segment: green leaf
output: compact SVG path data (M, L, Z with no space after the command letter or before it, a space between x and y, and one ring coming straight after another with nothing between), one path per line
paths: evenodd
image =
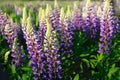
M99 62L104 58L104 54L102 53L99 55L98 53L97 58L98 62Z
M84 58L84 59L81 60L86 63L88 67L90 67L89 60L88 60Z
M80 67L81 71L79 72L83 72L83 67L81 63L80 62Z
M74 80L79 80L79 74L76 74L74 78Z
M85 57L89 56L89 54L81 54L80 57Z
M28 71L32 69L29 67L22 67L21 69L25 71Z
M11 67L12 73L15 74L16 73L16 69L14 65L12 63Z
M28 80L28 76L24 74L22 76L22 80Z
M21 80L21 78L18 74L18 80Z
M118 70L120 69L114 66L116 65L114 63L110 69L109 68L108 78L111 79L112 75Z
M90 62L91 67L94 68L97 66L97 61L95 59L91 59Z

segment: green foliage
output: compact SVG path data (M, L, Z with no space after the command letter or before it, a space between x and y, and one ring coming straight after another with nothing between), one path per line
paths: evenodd
M77 75L74 77L74 80L79 80L79 74L75 74Z
M101 54L97 54L99 37L95 40L86 38L85 34L79 31L75 31L74 40L73 54L69 54L62 58L62 66L63 70L62 71L63 75L63 79L61 80L120 80L120 36L120 32L117 36L116 35L114 39L112 48L111 53L110 55ZM29 59L28 59L26 64L18 69L16 69L14 65L11 63L11 59L8 45L6 40L4 36L0 36L0 67L3 66L5 67L1 70L7 74L8 73L10 80L33 80L32 70L30 66L30 62ZM13 21L18 23L19 25L21 20L20 21L21 16L15 15L13 9L6 8L2 7L3 11L7 13L8 16L12 17ZM30 11L27 7L27 11L31 13L31 17L35 23L36 25L34 26L38 28L38 16L37 12L33 11ZM23 46L22 49L26 54L27 57L28 55L28 53L26 49L25 41L21 39L20 39L21 42ZM49 30L47 34L49 38ZM21 36L19 37L21 38Z

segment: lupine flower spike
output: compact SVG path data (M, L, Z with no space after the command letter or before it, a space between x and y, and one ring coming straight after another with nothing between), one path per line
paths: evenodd
M22 48L18 42L17 38L15 38L14 41L11 51L12 60L14 65L15 65L16 69L18 69L18 67L23 66L24 62L23 61L23 57L25 60L25 56L23 52L22 53Z
M112 41L114 33L115 26L114 21L114 15L110 15L114 13L111 9L112 5L111 7L110 3L111 5L110 0L106 0L105 3L104 9L103 12L101 21L100 26L101 26L100 29L100 39L99 48L98 52L101 53L110 54L110 51L112 47Z
M48 65L48 69L47 73L48 71L48 76L45 77L49 78L46 80L52 80L57 78L61 78L61 70L62 72L61 61L59 59L60 55L58 53L59 47L56 36L56 32L54 30L51 26L51 25L47 19L46 21L47 25L46 38L44 42L45 42L45 47L44 51L45 51L47 55L48 53L47 61Z
M90 0L87 0L86 7L86 12L88 12L84 15L85 25L83 29L83 32L85 32L87 37L90 38L95 38L99 35L97 35L99 32L99 25L100 27L99 22L97 15L97 13L96 15L92 8L90 2Z
M74 27L77 31L78 30L82 31L83 24L84 24L82 16L79 9L78 8L76 3L74 3L74 8L73 17L73 21L72 19Z
M61 44L61 50L62 56L64 56L69 53L72 53L72 49L73 43L72 44L73 39L73 35L74 27L72 24L70 19L67 19L68 16L70 16L69 12L71 12L69 10L69 6L67 11L68 11L67 13L68 15L65 15L64 10L64 8L61 8L60 21L61 21L60 24L61 22L62 34L62 40L60 46ZM66 16L66 19L65 17Z
M44 74L45 75L43 70L44 64L45 66L44 56L42 52L42 46L39 38L37 34L37 32L36 34L34 29L33 29L30 16L27 18L27 19L26 34L23 35L26 35L26 39L25 37L26 41L27 47L30 57L31 62L31 66L33 70L34 78L35 80L39 79L43 79Z
M44 41L44 36L47 28L45 18L46 17L44 9L40 9L42 10L38 13L41 13L41 18L39 19L40 23L39 21L39 27L38 32L42 46Z

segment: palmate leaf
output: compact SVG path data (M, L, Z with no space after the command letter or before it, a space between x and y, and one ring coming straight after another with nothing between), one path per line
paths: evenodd
M111 79L113 74L115 74L115 71L116 73L119 69L117 66L116 68L114 63L111 68L110 67L109 71L108 75L107 75L109 79Z
M98 53L97 58L98 63L99 62L104 58L104 54L101 53L100 56Z

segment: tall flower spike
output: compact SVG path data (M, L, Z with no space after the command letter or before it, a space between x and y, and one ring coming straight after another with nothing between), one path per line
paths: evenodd
M42 46L44 41L44 36L46 32L46 27L47 29L45 18L46 17L44 9L41 9L40 13L42 14L40 15L41 17L39 20L39 27L38 32L40 39Z
M71 15L69 14L70 10L68 6L68 13L67 11L68 15L69 16L65 15L64 10L65 9L61 8L60 19L60 26L62 29L61 34L62 34L60 46L62 48L60 49L62 57L69 53L72 53L72 48L73 42L72 44L73 38L73 32L74 28L72 22L71 23L71 18L67 18Z
M18 37L17 36L17 30L15 29L17 29L15 25L16 24L10 23L12 24L6 24L4 32L4 34L6 37L6 39L9 44L10 50L12 47L14 42L14 38Z
M21 50L20 44L18 43L16 39L17 39L18 35L18 31L17 33L18 29L18 25L17 27L12 21L11 19L11 22L8 24L6 24L4 32L6 32L4 34L7 41L9 45L11 54L12 60L14 64L18 71L18 67L23 65L22 59L24 56L24 55Z
M114 11L112 9L113 6L109 4L111 4L110 0L106 0L105 3L103 12L100 25L101 25L100 30L100 39L99 48L98 52L101 53L110 54L111 49L112 45L112 40L114 35L115 27L116 26L114 20L115 22L115 18Z
M27 11L26 7L24 7L22 13L23 11L22 15L23 14L21 21L22 32L25 34L28 34L26 32L27 20ZM24 38L26 38L26 35L24 35Z
M59 49L56 36L56 32L51 26L48 20L46 20L47 25L47 29L45 37L44 46L45 55L46 54L48 54L47 60L48 66L47 71L48 75L46 76L47 78L47 80L51 80L59 78L61 78L61 69L62 71L61 66L61 61L59 60L59 56L58 51Z
M39 7L38 19L39 23L39 27L44 20L45 16L45 14L44 9L40 8Z
M81 30L82 32L83 22L84 24L83 20L82 15L81 16L80 11L75 3L74 4L74 8L73 15L71 16L73 16L72 20L75 30Z
M54 10L52 10L52 14L50 15L50 19L52 26L53 28L54 26L54 29L59 27L59 23L60 15L60 10L58 5L57 0L55 0L55 1L54 5L55 3Z
M98 36L100 28L100 24L99 19L97 16L97 15L93 10L94 6L91 6L90 0L87 0L86 6L86 10L84 11L87 11L83 13L85 13L84 18L85 23L83 29L84 34L85 33L88 38L96 38Z
M42 47L39 37L37 33L35 33L35 31L32 26L31 21L30 15L27 19L27 24L25 32L27 34L23 34L26 36L25 40L26 38L27 49L29 53L31 62L31 66L33 70L34 78L35 80L39 79L37 80L41 79L39 80L44 79L43 76L47 74L44 73L46 73L45 68L44 68L46 64L45 60L46 60L45 56L42 52Z
M7 25L6 23L5 29L5 33L7 42L9 43L9 47L11 48L13 44L14 38L16 36L12 35L15 33L11 31L13 31L8 23Z
M1 9L0 11L0 31L4 36L5 32L4 31L6 24L9 24L9 22L7 18L6 14L3 13Z
M23 65L24 61L23 63L23 58L25 58L25 56L23 52L22 51L21 47L18 42L17 38L15 38L14 41L11 51L12 60L14 65L15 65L16 69L18 69L18 67Z
M61 35L61 31L60 22L60 11L59 7L53 7L55 8L51 11L50 12L50 16L48 16L48 18L52 27L52 28L56 33L57 39L59 40Z

